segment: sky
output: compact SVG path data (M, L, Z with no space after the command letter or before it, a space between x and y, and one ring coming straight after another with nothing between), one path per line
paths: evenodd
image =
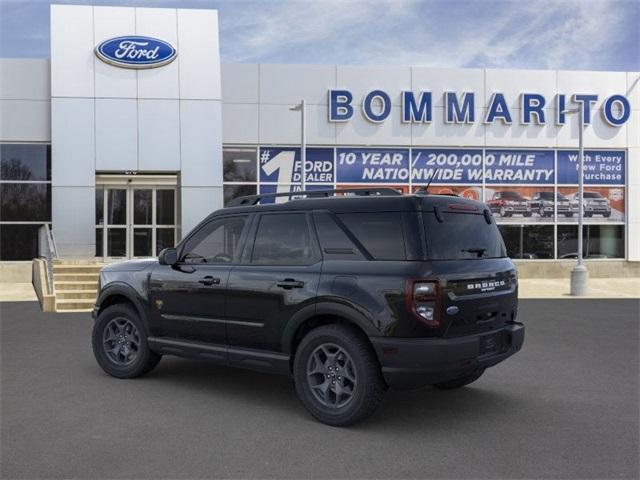
M214 8L219 10L221 55L223 62L337 64L372 65L381 64L456 67L601 70L640 71L640 0L285 0L91 0L0 0L0 57L49 57L49 3L56 3L191 8Z

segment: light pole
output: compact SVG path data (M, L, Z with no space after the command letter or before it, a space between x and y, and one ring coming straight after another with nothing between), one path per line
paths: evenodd
M301 111L301 190L304 191L306 187L306 124L305 101L303 98L300 103L296 105L290 107L289 110L294 111Z
M579 184L578 199L579 203L578 220L578 256L576 266L571 270L570 293L573 296L583 296L587 294L588 286L588 271L583 262L583 228L584 206L583 200L584 192L584 147L583 143L584 123L584 101L579 108L564 111L563 113L579 113L579 161L578 170Z

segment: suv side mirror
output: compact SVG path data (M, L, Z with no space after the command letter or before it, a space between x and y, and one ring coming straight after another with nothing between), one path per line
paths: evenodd
M161 265L167 265L172 266L176 264L178 259L177 258L177 250L174 248L164 248L160 253L158 257L159 263Z

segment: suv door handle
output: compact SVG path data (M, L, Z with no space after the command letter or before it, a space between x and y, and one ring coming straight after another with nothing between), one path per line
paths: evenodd
M277 286L285 289L300 288L304 287L304 282L300 281L296 281L295 279L286 278L286 279L278 281L276 284Z
M217 285L221 284L220 283L220 278L215 278L211 276L206 276L198 280L198 282L206 286Z

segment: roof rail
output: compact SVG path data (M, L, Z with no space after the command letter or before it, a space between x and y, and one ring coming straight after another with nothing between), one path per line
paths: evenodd
M403 195L399 191L389 187L382 187L378 188L358 188L338 189L318 190L277 193L273 193L244 196L236 198L228 203L227 207L250 206L258 204L263 199L281 197L287 197L291 200L303 196L306 198L335 196L336 193L351 193L357 196L392 196Z

